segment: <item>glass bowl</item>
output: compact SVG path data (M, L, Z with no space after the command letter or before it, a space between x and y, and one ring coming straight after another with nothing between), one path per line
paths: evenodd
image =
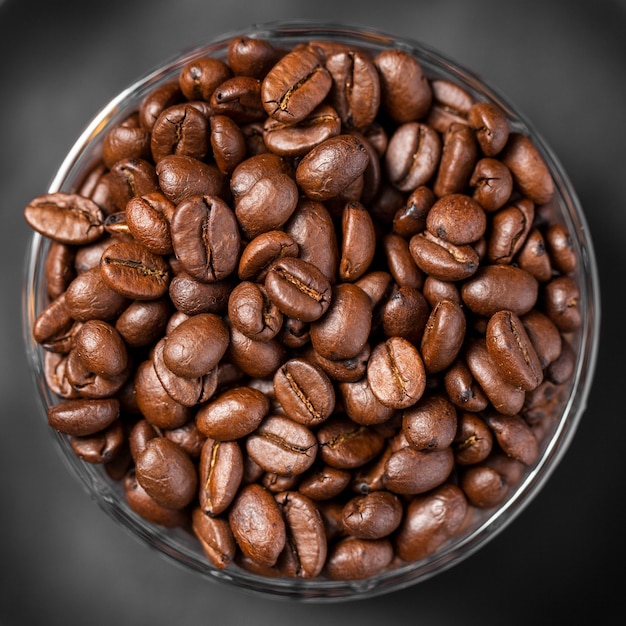
M548 479L566 451L585 409L594 371L599 337L599 286L592 244L584 215L572 185L555 155L528 121L507 100L475 74L420 43L368 28L309 22L258 24L242 31L228 33L202 46L187 50L129 86L101 110L74 144L52 181L48 192L74 192L99 160L107 132L126 118L157 85L176 79L185 64L198 57L213 56L224 59L229 41L236 36L260 37L284 49L313 40L339 42L376 52L395 47L416 57L429 79L444 79L458 84L477 100L495 103L506 113L511 129L529 136L547 165L554 182L554 196L545 210L569 231L577 261L574 277L579 290L580 326L567 336L576 355L572 376L563 387L553 416L541 440L538 460L526 470L501 505L488 509L474 509L463 531L445 542L432 555L412 563L403 563L363 580L332 580L321 577L310 580L278 576L266 577L233 564L225 569L216 569L206 559L198 541L188 530L167 528L150 523L134 513L126 501L120 479L115 481L101 465L84 462L74 453L66 436L50 429L61 456L69 469L104 510L141 540L164 555L210 579L246 590L271 596L304 600L341 600L369 597L416 584L458 563L474 553L510 524L533 499ZM23 296L23 325L26 348L44 418L49 407L59 402L46 383L44 372L44 350L33 339L33 324L48 302L45 281L45 263L50 241L35 232L28 248Z

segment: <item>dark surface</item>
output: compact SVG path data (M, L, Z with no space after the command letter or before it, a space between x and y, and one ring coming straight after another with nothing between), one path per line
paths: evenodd
M0 241L2 294L0 333L0 376L2 427L0 434L0 625L26 625L259 624L334 624L346 619L356 624L492 624L567 623L576 618L594 624L615 624L623 602L625 545L623 436L624 430L622 355L626 350L623 290L626 180L624 159L626 95L626 3L622 0L504 2L500 0L463 1L303 2L292 0L201 2L194 0L87 3L0 0L0 35L4 52L0 61L1 215ZM585 210L595 245L603 290L601 343L596 374L587 411L567 454L543 491L509 528L467 561L419 586L370 600L330 605L289 604L248 595L203 579L173 564L133 537L102 512L65 468L40 413L23 351L20 300L24 256L29 233L21 212L30 198L44 192L67 150L97 110L129 83L179 50L248 24L298 16L374 26L427 43L479 73L521 109L556 152L574 184Z

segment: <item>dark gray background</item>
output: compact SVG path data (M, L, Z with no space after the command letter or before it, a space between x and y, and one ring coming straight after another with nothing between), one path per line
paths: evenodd
M395 0L349 2L285 0L205 2L198 0L108 0L103 3L24 0L0 0L0 84L0 239L2 298L0 325L0 396L2 400L0 438L0 625L28 625L257 624L335 624L348 618L355 624L491 624L566 623L575 618L598 624L613 624L623 603L625 545L624 490L624 408L623 354L626 349L624 286L626 98L626 4L624 0L568 1L442 0L438 2ZM288 604L248 595L200 578L150 550L107 517L65 469L39 412L22 348L20 300L23 261L29 232L22 218L23 206L34 196L44 192L67 150L97 110L130 82L179 50L252 23L298 17L369 25L423 41L476 71L514 102L532 121L561 159L584 205L596 248L603 288L603 331L596 376L587 411L567 455L541 494L508 529L468 561L416 587L374 599L334 605Z

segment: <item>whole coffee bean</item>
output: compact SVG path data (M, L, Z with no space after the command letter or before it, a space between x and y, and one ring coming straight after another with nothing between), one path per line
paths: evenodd
M189 457L180 446L163 437L155 437L147 442L145 447L136 460L136 476L139 483L152 498L159 504L168 508L181 509L189 505L197 494L198 477L196 468Z
M233 290L229 298L228 311L230 322L241 332L252 339L259 341L266 341L275 337L281 329L283 319L283 315L274 303L270 301L262 285L246 281L238 284Z
M307 197L314 200L325 201L337 196L359 177L363 174L369 162L369 156L364 144L360 142L358 138L350 134L342 134L330 138L319 144L303 157L296 169L296 181Z
M69 381L66 374L66 368L68 359L67 355L46 350L44 354L44 365L43 372L45 381L52 392L61 398L66 399L76 399L80 397L80 393L72 385Z
M104 280L99 267L95 267L77 276L70 284L65 293L65 305L71 317L79 321L86 321L90 319L112 320L124 310L129 302L125 296L110 287Z
M544 308L547 315L554 323L561 332L570 332L574 331L580 327L582 318L580 307L580 292L577 284L571 276L556 276L546 284L544 292Z
M94 434L86 436L70 436L69 440L71 449L76 456L87 463L104 465L121 458L122 454L125 450L126 442L124 427L120 420L116 420L108 427Z
M413 498L407 506L402 523L394 539L394 545L397 555L406 562L418 561L435 553L441 545L461 531L466 523L468 511L468 502L462 490L452 483L446 483L435 490L431 493Z
M443 281L457 281L469 278L479 269L479 256L475 249L470 245L457 246L433 235L428 230L412 237L409 244L410 253L419 269L430 276Z
M330 305L323 317L311 323L311 342L316 352L325 358L332 360L340 360L353 358L361 352L367 342L371 328L372 311L369 297L361 288L351 283L342 283L333 287Z
M504 415L497 413L488 413L485 417L485 421L494 434L497 441L500 447L506 455L527 465L532 465L537 459L539 454L538 443L532 431L526 422L518 415Z
M378 344L373 349L367 367L367 378L372 391L382 404L397 409L406 408L416 403L422 395L426 386L426 377L423 360L415 346L405 339L398 337L392 337Z
M102 254L112 243L115 243L116 239L107 233L101 238L94 243L79 247L75 249L74 266L75 274L78 275L99 266Z
M387 233L382 240L382 246L389 270L397 284L401 287L406 286L418 290L423 286L424 276L421 270L416 264L410 250L408 241L399 235L392 233Z
M334 388L329 378L319 366L299 358L287 360L276 372L273 379L274 393L288 417L299 423L309 426L314 426L324 421L331 415L335 408L335 395Z
M248 239L252 239L262 233L279 229L289 218L297 206L298 198L298 190L295 182L292 177L284 173L281 173L259 179L248 192L239 196L234 210L240 227L244 236Z
M178 82L180 89L187 100L203 100L208 101L216 88L224 81L232 76L232 69L223 61L214 57L204 56L188 61L182 68L178 77Z
M522 194L539 205L547 203L551 198L554 192L554 184L547 165L531 139L520 133L511 133L505 146L500 155L501 160L511 170L515 184Z
M509 199L511 195L513 187L513 179L509 168L500 161L496 159L486 157L479 160L474 168L469 181L469 185L473 190L472 198L479 203L486 212L490 213L502 207Z
M517 262L518 266L534 276L537 281L544 283L548 281L552 276L552 267L550 257L547 251L547 246L544 238L541 232L538 228L532 228L529 233L523 246L517 256Z
M265 113L261 97L261 81L253 77L247 76L235 76L224 81L214 91L210 99L210 108L212 113L229 117L239 124L246 124L265 120Z
M420 290L406 285L392 291L392 294L382 309L382 327L385 337L400 336L417 345L421 341L430 311L430 307Z
M414 190L407 200L405 205L398 209L393 219L393 232L400 235L405 238L409 239L414 235L423 231L426 227L426 217L436 198L431 189L425 185L421 185Z
M570 234L562 224L552 224L546 229L545 238L549 255L553 265L556 269L564 274L570 274L574 272L577 266L577 257L573 247L573 242Z
M275 154L286 157L294 157L303 156L319 144L328 139L337 135L341 132L341 120L336 110L331 106L323 104L316 108L300 122L296 123L281 122L272 118L267 118L263 127L263 139L266 146Z
M342 233L341 256L339 267L339 279L346 282L355 281L365 273L373 260L376 248L376 235L373 221L369 212L361 203L355 202L346 205L342 214Z
M527 334L531 341L538 357L541 369L544 369L561 354L562 340L559 330L547 315L535 309L520 317Z
M219 441L225 441L239 439L255 431L269 411L270 405L268 397L258 390L242 386L236 386L224 391L199 408L196 414L196 423L200 431L206 436Z
M285 315L307 322L313 321L320 318L327 310L331 301L331 290L329 282L318 268L310 263L300 258L284 257L275 261L268 269L265 281L265 288L268 296Z
M322 64L320 58L310 50L302 48L288 52L276 63L263 79L261 95L262 101L268 116L279 121L289 123L297 123L303 119L324 100L330 90L332 82L331 75Z
M81 327L74 337L74 345L77 355L94 374L110 378L120 375L127 369L129 361L128 351L122 338L115 328L106 322L98 320L87 320Z
M209 124L207 118L193 106L189 104L182 103L171 106L161 112L152 129L150 144L150 149L153 160L157 163L166 156L175 155L187 156L203 160L207 154L209 146L208 136Z
M470 504L478 508L491 508L501 504L504 500L509 490L509 487L496 470L490 467L483 465L475 465L465 469L462 473L460 478L459 485L466 496Z
M159 435L159 433L155 427L146 420L142 418L133 425L128 437L128 441L131 455L134 461L136 460L140 453L144 450L146 445L149 440Z
M384 160L385 172L390 182L398 189L405 192L410 192L421 186L425 185L434 175L440 160L442 147L441 139L434 129L425 124L417 122L407 122L397 128L391 136Z
M445 373L444 380L444 385L449 398L457 408L464 410L476 412L484 410L488 404L488 399L480 386L474 378L464 359L460 358L451 365Z
M440 162L433 188L435 195L440 198L450 194L455 194L463 191L469 182L472 173L478 159L478 147L474 133L467 124L454 122L447 129L444 135Z
M304 352L304 356L321 367L332 380L348 382L354 382L360 379L365 375L367 366L371 351L368 343L364 347L360 353L352 358L340 360L330 360L318 354L312 347Z
M340 540L329 549L324 571L331 580L358 580L365 579L383 572L391 563L393 559L393 547L387 538L371 540L351 537Z
M499 107L492 103L486 102L476 102L468 111L468 121L471 127L475 130L477 139L483 154L488 157L492 157L498 154L506 145L509 135L509 125L505 114Z
M166 297L154 300L142 301L137 300L130 303L119 316L115 322L115 328L129 347L135 348L152 345L163 336L169 318L173 308Z
M426 322L420 345L420 349L426 372L430 374L443 371L454 362L459 353L465 337L466 325L465 315L460 305L450 299L442 298L432 309Z
M271 378L285 359L285 348L276 338L264 341L252 340L232 325L230 334L231 339L227 354L228 360L246 374L254 378Z
M267 270L272 262L283 257L297 257L299 250L298 245L291 236L280 230L272 230L261 234L254 238L244 247L239 261L238 274L239 278L244 281L253 280L264 281Z
M288 317L284 321L279 336L279 340L288 348L299 348L305 346L310 340L310 324L294 318Z
M99 206L93 201L80 195L57 192L36 197L24 208L24 217L29 226L41 234L57 242L74 245L85 244L95 241L103 234L105 217Z
M424 281L423 294L433 309L435 308L438 302L444 299L448 299L457 304L461 304L461 299L458 287L454 282L440 280L428 275Z
M485 213L481 206L467 195L460 193L451 193L439 198L433 205L427 215L426 224L430 233L443 240L456 245L462 245L474 242L481 238L485 233L487 222Z
M454 454L450 447L428 451L418 450L408 447L404 447L390 455L385 464L383 478L383 484L386 489L394 493L406 495L419 494L432 490L445 482L452 472L454 465Z
M319 269L331 285L335 283L339 259L339 249L333 221L329 212L321 202L313 201L306 198L301 198L294 213L285 226L285 232L297 243L299 250L299 257L303 260L311 263Z
M194 508L192 515L192 529L194 534L198 539L205 555L213 566L219 570L224 569L234 560L236 552L236 543L229 525L226 519L218 517L213 517L204 513L200 508Z
M125 211L125 217L128 229L135 239L150 251L156 254L168 255L173 252L170 228L170 221L175 209L174 204L167 199L161 192L132 198L126 206Z
M486 345L489 353L496 363L503 377L509 382L522 388L527 391L534 389L542 382L543 372L538 356L521 320L514 312L503 310L492 315L487 325L486 336Z
M433 98L430 110L427 119L428 124L432 126L441 133L445 133L449 126L453 123L467 123L467 115L474 102L469 93L454 82L443 79L432 79L430 82L433 94Z
M75 247L67 244L51 241L45 261L45 279L47 292L50 298L54 299L62 294L76 275L74 264L76 253Z
M210 146L218 169L225 175L231 174L234 170L246 157L246 147L245 138L242 131L233 119L225 115L216 114L209 117L210 139Z
M339 469L353 469L364 465L374 459L381 451L384 445L384 438L373 429L367 426L359 425L346 418L336 417L331 420L327 420L317 431L317 437L321 458L326 464Z
M239 444L235 441L219 441L208 438L203 444L200 456L199 467L199 505L204 514L216 516L224 512L230 505L234 499L241 483L243 476L243 455Z
M70 315L65 303L65 293L62 293L48 304L37 317L34 323L32 334L35 341L40 344L49 346L51 348L55 345L60 346L63 342L62 338L68 335L75 322ZM64 351L60 349L57 351Z
M263 178L268 178L281 173L291 175L293 174L292 167L288 160L272 153L264 153L251 156L240 163L232 173L230 180L230 188L236 204L238 198L248 193L257 182Z
M245 36L233 37L229 43L227 50L227 64L231 68L235 75L241 75L252 76L260 79L263 78L279 58L279 53L269 41Z
M463 412L458 416L457 431L453 444L455 459L456 463L463 466L476 464L485 460L491 452L493 447L493 437L492 432L482 418L478 414L467 412Z
M188 522L188 511L165 507L157 503L143 488L137 480L135 471L133 467L123 479L124 492L128 503L130 507L137 515L150 522L166 528L172 528L185 527Z
M100 271L103 281L113 290L125 297L137 300L149 300L162 297L168 291L170 280L169 265L164 258L149 251L140 244L131 242L121 242L113 244L106 249L102 256L100 264Z
M280 475L272 472L265 472L261 478L260 483L273 494L279 494L286 491L292 491L297 488L299 480L299 475L289 476ZM292 562L291 555L284 562L289 561L290 565Z
M461 294L464 304L473 312L481 316L489 317L500 310L509 310L520 316L531 310L537 301L538 293L538 284L535 278L526 271L514 266L502 265L484 265L470 278L462 285Z
M215 164L205 162L186 155L169 155L162 158L156 166L156 172L160 189L167 198L176 205L180 204L185 198L196 196L216 196L220 197L224 195L225 187L224 177Z
M320 469L310 470L303 475L298 487L298 491L303 495L315 501L328 500L335 497L340 493L350 484L351 474L349 470L343 470L324 464Z
M172 278L169 289L169 297L178 311L190 316L202 313L222 313L226 311L229 297L233 284L230 278L211 283L207 283L197 280L185 272L181 272Z
M378 53L374 59L374 63L379 72L381 89L381 108L385 110L393 120L399 124L418 120L424 117L428 111L432 102L432 89L420 63L408 52L398 49L388 49Z
M317 456L318 443L313 433L305 426L286 417L278 415L268 415L260 425L246 440L246 451L254 461L266 471L281 475L290 476L301 474L311 466Z
M258 484L251 484L243 486L232 505L228 515L229 524L236 541L239 547L245 555L260 565L271 566L275 564L286 543L286 527L280 508L271 493Z
M546 378L556 384L564 384L572 375L574 370L576 359L576 354L570 342L566 338L562 336L562 342L561 351L558 357L548 365L546 373Z
M167 367L180 376L193 378L205 375L215 367L226 351L229 341L229 332L226 323L218 315L206 313L193 316L183 322L175 328L167 338L163 352L163 358Z
M169 81L158 86L148 93L142 101L139 108L138 119L141 126L147 130L151 130L156 120L162 111L170 106L179 102L183 99L183 95L180 89L178 81Z
M111 425L119 416L119 401L113 397L103 399L70 399L50 407L47 412L47 417L49 425L56 430L65 434L73 436L89 436L103 430Z
M500 369L489 353L484 339L474 339L468 343L465 352L466 362L473 376L497 411L507 415L517 414L522 408L526 394L522 388L509 382L502 374Z
M159 183L154 165L148 160L137 158L129 158L116 162L111 169L109 174L108 183L112 200L119 211L124 211L126 205L132 197L157 192Z
M343 508L343 526L350 535L364 539L379 539L387 536L394 532L401 523L403 512L403 507L398 497L394 494L384 490L374 492L364 495L357 496L348 501Z
M409 446L417 450L428 451L448 448L452 443L455 437L457 429L457 413L453 404L442 394L429 394L421 398L419 402L404 411L402 419L402 430Z
M108 131L105 137L102 150L103 161L109 169L118 161L127 158L139 158L146 159L150 158L150 134L147 129L140 125L138 115L133 115ZM89 195L85 190L81 190L81 195Z
M296 491L285 491L278 494L275 498L281 510L285 522L287 538L285 546L286 550L280 557L279 566L282 573L292 577L309 578L314 578L320 574L326 561L327 551L327 541L323 519L314 503L306 496Z
M215 282L228 277L237 267L239 260L240 235L236 217L228 205L217 196L192 196L178 204L173 216L171 226L172 244L177 257L185 269L191 276L206 282Z
M342 405L348 417L357 424L368 425L383 423L390 419L394 412L393 409L382 404L373 393L365 376L357 381L353 382L340 382L338 386L341 395Z

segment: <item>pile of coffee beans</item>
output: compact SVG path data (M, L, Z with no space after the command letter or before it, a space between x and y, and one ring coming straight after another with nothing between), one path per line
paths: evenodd
M554 207L552 177L533 140L513 128L503 110L448 79L428 76L416 58L402 49L371 50L321 39L283 48L267 40L244 36L231 39L224 58L206 56L187 61L176 79L157 85L127 118L106 131L99 161L76 190L36 196L24 210L28 225L51 240L44 267L49 303L37 314L32 336L43 348L46 383L59 400L48 411L49 426L66 435L76 456L99 465L122 486L130 509L150 523L191 531L214 568L240 567L260 575L342 580L361 579L434 555L442 545L470 528L476 516L501 504L538 460L545 438L557 422L575 366L574 334L581 324L575 251Z

